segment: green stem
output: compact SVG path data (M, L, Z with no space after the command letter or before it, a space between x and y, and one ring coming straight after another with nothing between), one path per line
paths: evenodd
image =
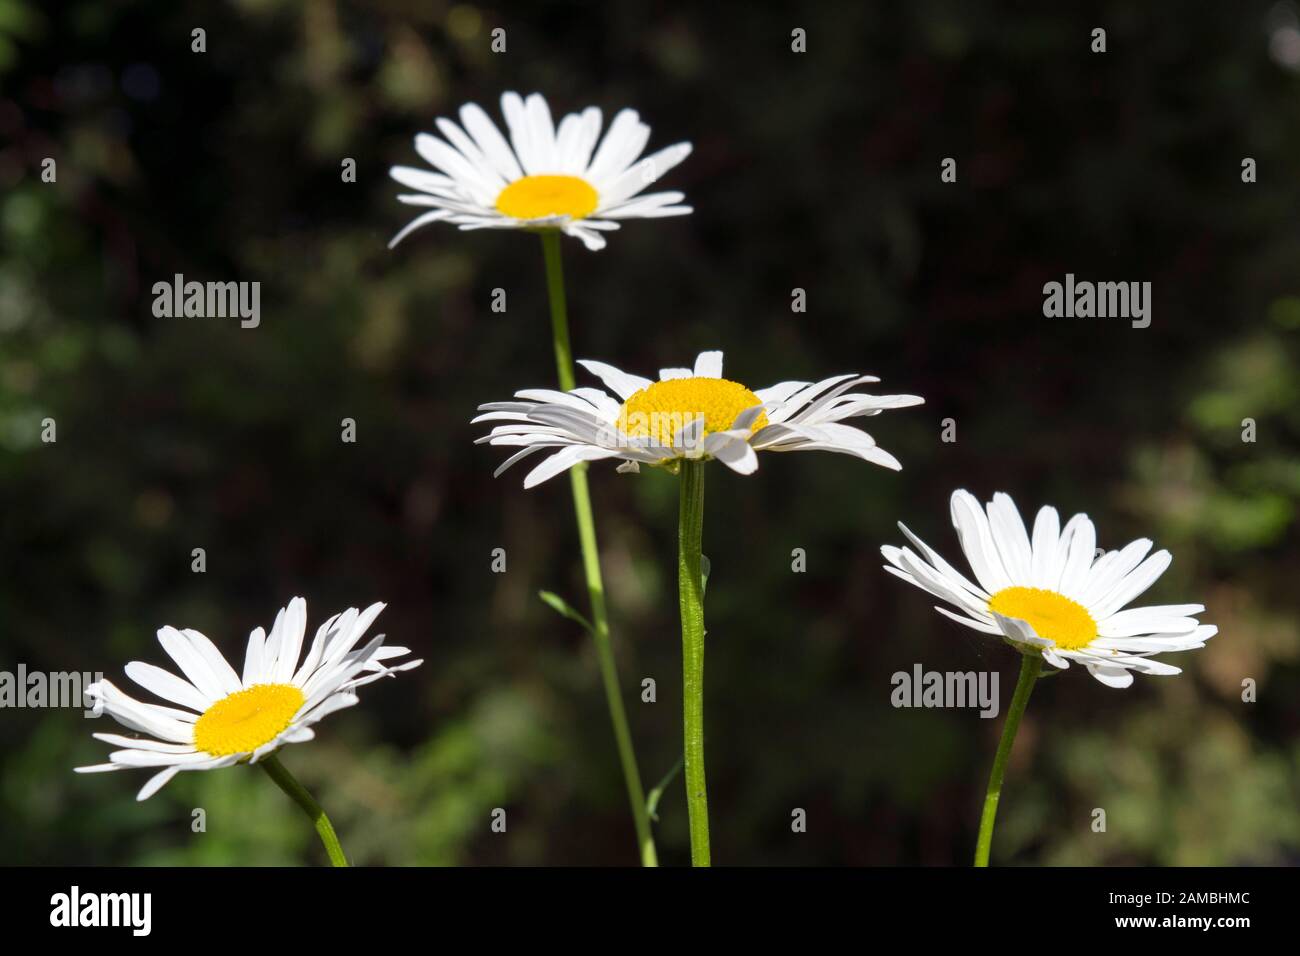
M704 654L703 587L701 564L705 462L682 459L680 474L679 545L678 578L683 650L683 710L685 779L687 796L692 866L710 866L710 853L704 751L704 699L703 676Z
M617 669L613 652L594 521L585 463L578 463L569 472L585 576L590 600L594 638L600 671L632 812L642 866L657 866L657 856L643 789L621 693ZM560 233L555 230L546 230L541 233L552 324L554 350L560 388L566 392L576 387L568 325L566 300L560 250Z
M340 843L329 819L324 811L311 795L290 773L280 762L274 753L260 761L260 765L277 785L295 802L312 821L333 866L338 867L348 867L348 863Z
M978 834L974 865L978 867L988 867L994 826L1006 766L1024 712L1034 685L1042 669L1042 658L1037 654L1022 654L1021 669L996 753L986 793Z

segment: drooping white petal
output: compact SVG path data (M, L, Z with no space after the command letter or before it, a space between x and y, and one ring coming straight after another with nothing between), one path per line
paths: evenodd
M754 473L758 467L757 456L747 440L747 432L721 432L708 435L704 441L704 453L712 456L732 470L740 474L746 475Z
M137 794L136 801L142 802L148 799L156 793L180 771L180 766L170 766L152 776L140 790Z
M625 401L637 392L649 387L652 383L649 379L627 373L610 365L592 360L578 360L578 364L597 377L621 399Z
M967 627L989 635L1001 635L1001 631L994 625L953 612L941 606L935 605L934 609L941 614Z
M453 214L447 209L436 209L422 214L414 219L404 227L392 238L388 244L389 249L396 247L406 236L425 225L433 222L450 218Z

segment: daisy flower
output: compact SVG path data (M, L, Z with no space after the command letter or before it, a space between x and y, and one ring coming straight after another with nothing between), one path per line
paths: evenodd
M1205 611L1200 603L1123 608L1147 590L1171 564L1171 554L1163 549L1148 556L1153 542L1144 538L1097 556L1095 526L1085 514L1076 514L1061 528L1057 510L1046 505L1037 513L1031 537L1011 497L999 492L984 509L970 492L958 490L951 497L952 520L977 584L961 574L902 524L898 526L916 549L883 546L886 570L952 605L956 611L935 607L941 613L977 631L1004 638L1024 652L1036 654L1059 670L1079 662L1098 680L1111 687L1124 688L1133 682L1133 672L1154 675L1176 675L1181 669L1151 658L1155 654L1199 648L1218 631L1215 626L1200 624L1194 616Z
M875 415L886 409L922 404L923 398L909 395L873 396L854 389L877 378L847 373L817 382L787 381L756 391L723 377L723 352L699 353L692 368L663 368L656 382L595 361L580 362L614 394L598 388L532 389L516 392L516 401L484 404L474 422L502 422L477 442L518 449L497 469L496 475L523 459L545 449L551 453L524 478L527 489L587 461L620 459L619 471L637 471L641 465L659 466L679 477L678 581L683 653L683 773L686 791L692 865L712 865L704 757L704 577L702 552L706 463L716 459L738 474L752 474L758 467L758 451L822 450L847 454L896 470L900 462L876 446L870 435L842 422L855 417ZM572 472L579 486L585 491L585 473Z
M181 771L212 770L243 762L258 763L284 745L310 741L314 736L313 725L329 714L358 703L357 687L423 663L415 659L390 668L385 662L409 654L408 648L386 645L381 634L358 647L368 629L385 605L377 602L362 612L354 608L330 618L319 628L305 658L300 661L306 625L306 602L296 597L277 616L269 635L259 626L249 637L242 673L237 673L208 638L196 630L164 627L157 632L158 640L185 677L140 660L126 664L128 678L168 704L137 701L105 679L91 685L85 693L120 724L149 736L143 738L96 732L95 738L121 748L109 754L109 763L76 768L77 772L98 772L137 768L160 768L137 794L137 800L145 801Z
M399 202L428 209L401 229L389 244L390 249L413 231L431 222L445 221L466 229L557 229L577 239L592 251L605 247L603 233L620 228L619 220L687 215L692 211L679 191L640 193L691 154L691 143L676 143L639 159L650 138L650 129L633 109L619 111L601 140L602 113L594 106L564 117L555 125L547 101L537 92L525 98L508 91L500 100L510 139L509 143L483 109L471 102L460 109L461 125L442 117L435 122L443 138L423 132L415 137L416 152L436 170L395 165L389 173L400 184L417 192L398 195Z
M506 135L478 104L468 103L459 110L460 123L441 117L436 122L438 135L422 133L415 137L415 150L433 169L399 165L389 170L392 178L412 191L398 196L400 202L425 209L392 238L390 248L427 223L445 221L465 230L489 228L530 231L538 235L542 247L559 389L575 388L562 263L562 235L578 238L591 251L605 247L605 234L619 228L622 220L661 218L691 214L681 191L643 192L686 158L693 148L689 142L675 143L643 157L651 132L632 109L619 110L602 137L602 112L593 106L555 121L543 95L508 92L500 97ZM653 836L618 681L606 611L594 520L584 473L570 473L593 626L591 632L601 664L601 672L643 865L658 865Z
M517 401L484 404L474 422L503 421L477 443L520 448L496 470L497 475L526 457L545 449L554 452L528 473L523 484L528 489L584 461L620 459L620 471L637 471L642 464L675 469L682 460L718 460L737 473L752 474L758 467L757 453L813 450L845 453L894 470L902 468L896 457L877 447L870 434L842 422L848 419L876 415L885 410L923 404L923 398L911 395L871 395L853 390L859 385L880 381L874 377L846 373L817 382L788 381L755 391L723 377L723 352L701 352L692 368L663 368L656 382L596 361L579 362L614 394L590 386L565 392L534 388L515 393Z

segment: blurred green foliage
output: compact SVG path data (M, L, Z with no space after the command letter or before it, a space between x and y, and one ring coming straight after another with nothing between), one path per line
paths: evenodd
M872 420L871 431L906 464L901 477L841 456L771 456L750 480L717 472L706 508L709 763L716 860L742 864L965 864L998 727L972 712L892 710L889 677L895 670L999 668L1007 694L1017 665L1010 651L948 622L878 566L899 519L955 558L946 497L957 486L1091 513L1107 548L1147 534L1177 557L1150 601L1203 601L1221 636L1177 661L1187 673L1114 692L1072 671L1036 691L1008 774L994 859L1047 864L1296 862L1300 841L1300 619L1296 604L1300 298L1297 287L1300 79L1275 40L1296 14L1289 3L1017 8L956 2L675 9L645 0L600 6L254 0L225 4L0 1L0 665L120 674L128 659L166 662L152 635L164 623L203 629L230 655L293 594L306 594L313 621L349 605L388 601L381 629L427 658L424 668L377 686L282 758L329 809L351 856L365 864L631 864L635 847L589 640L536 598L546 588L583 607L568 493L561 481L524 493L517 473L490 480L499 455L471 444L475 406L552 380L540 255L532 237L428 227L390 254L384 244L407 218L386 168L416 161L411 137L471 98L494 112L502 89L544 90L556 110L634 105L654 128L652 147L690 138L697 152L670 177L698 211L687 219L627 224L598 255L565 245L576 353L645 372L724 347L728 374L754 386L859 369L928 404ZM255 768L180 777L145 805L133 802L143 774L72 775L105 752L77 711L0 713L0 863L276 864L324 860L307 823ZM680 755L673 480L592 470L618 652L644 776L652 784ZM1042 318L1040 288L1063 274L1155 283L1153 325ZM263 325L152 317L150 286L180 271L188 278L261 281ZM685 805L677 782L658 806L662 860L686 861ZM1090 29L1108 27L1108 53L1088 53ZM789 52L792 26L808 30L808 53ZM944 156L958 158L958 183L939 182ZM807 289L809 312L790 313L791 288ZM509 811L507 835L489 832L494 807ZM356 445L338 441L344 416L359 423ZM645 676L658 680L656 704L635 696ZM792 808L808 810L808 833L790 833ZM1242 157L1258 160L1259 182L1241 183ZM507 28L508 53L488 51L495 26ZM489 573L495 547L507 549L508 573ZM340 182L342 158L357 159L358 182ZM207 53L189 52L194 27L207 30ZM794 547L808 552L808 572L790 573ZM207 573L190 572L194 547L207 549ZM508 290L507 314L488 308L496 287ZM57 420L57 444L40 441L44 418ZM40 181L44 158L57 160L57 183ZM938 440L945 418L957 421L956 443ZM1107 833L1091 831L1094 808L1107 810ZM1241 702L1245 678L1258 682L1258 702Z

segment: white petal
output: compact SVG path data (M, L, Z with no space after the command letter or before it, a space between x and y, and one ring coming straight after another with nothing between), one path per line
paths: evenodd
M556 149L555 131L548 104L540 94L534 92L526 99L525 108L534 161L538 172L547 173L564 172L559 165Z
M1053 648L1043 647L1040 652L1044 660L1053 666L1063 670L1069 668L1069 659Z
M1007 616L993 612L993 617L1004 635L1014 642L1040 648L1053 647L1053 642L1038 635L1027 621Z
M460 120L498 174L507 182L522 178L523 173L513 152L495 124L477 104L469 103L460 109Z
M387 243L390 250L402 241L407 235L423 226L433 222L449 218L453 214L449 211L444 209L437 209L421 214L405 226Z
M950 505L952 520L964 552L979 583L990 595L1012 585L995 547L984 510L974 496L964 490L958 490L952 494Z
M1153 544L1152 540L1143 538L1132 542L1119 551L1107 553L1108 561L1103 569L1094 564L1091 575L1080 595L1080 603L1090 607L1111 591L1116 584L1137 567L1146 556Z
M311 711L303 715L299 720L300 724L310 723L314 724L330 714L359 703L359 698L354 694L346 693L336 693L326 698Z
M649 387L653 383L648 379L627 373L607 364L591 360L578 360L578 364L599 378L621 399L625 401L637 392Z
M1127 688L1132 684L1134 679L1132 673L1127 669L1121 666L1096 663L1084 661L1084 665L1092 676L1105 685L1115 688Z
M141 802L150 798L177 774L180 770L180 766L170 766L152 776L137 794L136 800Z
M723 352L719 350L700 352L696 359L693 373L695 377L723 378Z
M291 682L297 686L302 686L303 682L312 674L321 661L327 643L340 619L340 614L335 614L328 619L318 628L308 653L298 670L294 675Z
M959 572L940 555L917 536L902 522L898 522L898 527L908 539L921 553L930 564L944 577L955 582L963 589L982 601L986 605L990 595L974 584L967 578Z
M553 477L583 461L595 461L619 456L619 451L591 446L573 446L557 452L532 469L526 477L524 483L524 488L529 489Z
M176 766L181 767L204 763L213 759L212 755L199 751L178 754L174 754L140 750L118 750L109 755L111 762L126 767Z
M1071 521L1073 532L1070 537L1065 561L1057 590L1068 597L1074 597L1080 593L1087 580L1089 570L1095 558L1096 536L1094 524L1084 515L1076 515Z
M787 400L793 395L811 384L803 381L784 381L763 389L756 390L755 395L763 402L783 402Z
M105 679L91 685L86 691L92 698L102 700L104 705L104 712L126 727L170 742L191 744L193 739L193 726L194 714L188 714L189 722L176 718L181 713L170 708L138 701L123 692Z
M694 207L677 205L685 198L685 194L679 191L665 191L644 195L606 207L602 206L595 215L601 219L619 220L641 218L663 218L690 214Z
M233 672L218 653L217 657L225 667L221 676L215 673L205 657L186 635L172 627L166 626L158 630L157 637L163 648L193 685L209 699L215 700L241 688ZM233 687L226 687L226 676L233 679Z
M1013 581L1028 582L1032 571L1032 552L1027 532L1017 508L1010 496L1002 492L996 492L987 509L992 535L1005 569Z
M704 451L718 460L737 473L745 475L754 473L758 467L758 459L753 449L745 439L726 432L711 434L705 438Z
M192 647L203 657L212 673L217 679L224 693L238 692L242 687L239 675L212 641L195 629L183 629L180 633L189 640Z
M533 147L531 127L528 121L526 109L523 99L515 92L509 91L502 94L501 103L502 112L506 122L514 152L524 173L531 175L543 172L538 163Z
M623 202L650 186L690 155L692 148L690 143L682 142L662 149L639 160L609 184L601 193L601 203L612 205Z
M306 620L306 601L300 597L295 597L289 603L284 621L278 657L273 667L271 678L274 683L286 683L290 681L297 667L305 634Z
M407 166L394 166L389 169L389 176L401 185L438 197L464 200L470 198L468 193L459 186L455 180L448 176L425 169Z
M935 606L934 609L945 616L972 629L991 635L1001 635L1001 631L995 626L951 611L941 606Z
M216 699L205 695L193 685L171 673L154 665L134 660L126 665L125 672L135 682L163 699L188 707L200 713L206 710Z
M623 109L616 115L588 168L585 178L599 190L603 187L607 189L642 152L649 138L650 128L639 121L638 115L633 109Z
M242 684L246 687L265 682L263 677L265 670L263 662L263 654L266 637L264 629L259 627L251 631L246 651L245 661L242 676Z
M1166 550L1162 550L1152 555L1118 583L1106 596L1098 600L1092 609L1096 618L1108 617L1147 590L1164 572L1169 566L1172 560L1171 554Z
M597 224L591 220L583 220L582 224L572 223L566 223L561 226L561 231L570 236L579 239L589 251L601 251L606 245L606 241L598 232L592 231Z
M1044 588L1055 588L1059 580L1060 569L1056 564L1056 554L1060 537L1059 517L1055 508L1045 505L1039 511L1036 517L1033 530L1031 572L1030 583L1034 586Z
M133 738L118 734L106 733L93 733L94 738L113 745L127 749L146 750L162 753L179 754L196 752L195 746L191 743L172 743L140 738Z

